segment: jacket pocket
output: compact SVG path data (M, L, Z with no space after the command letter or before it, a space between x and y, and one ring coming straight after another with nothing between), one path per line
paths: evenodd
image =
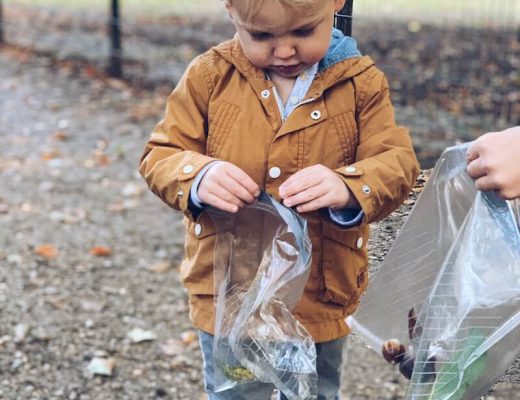
M344 159L344 165L348 165L354 163L356 159L356 151L359 141L358 131L353 112L350 111L334 117L334 123L336 132L338 136Z
M368 283L368 261L367 252L365 244L369 233L358 228L352 229L343 229L330 223L325 223L323 227L322 252L322 265L324 284L324 288L320 295L320 300L324 302L332 302L344 306L350 306L355 308L361 295L364 291Z
M213 282L214 246L216 238L216 232L207 214L202 213L199 218L195 222L185 219L187 232L185 242L185 252L183 261L180 270L180 276L184 285L188 290L190 294L214 294Z
M239 112L239 108L232 104L224 102L219 104L214 112L210 114L209 128L207 142L207 155L211 157L218 157L220 151L223 147L228 137L234 121L235 121Z

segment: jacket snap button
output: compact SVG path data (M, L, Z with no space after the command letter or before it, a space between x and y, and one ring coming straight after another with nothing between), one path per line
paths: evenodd
M270 91L266 89L262 91L261 94L262 98L266 99L269 98L270 94Z
M279 167L271 167L269 171L269 176L274 179L278 178L281 174L281 171Z
M311 112L311 117L313 120L317 120L321 118L321 112L319 110L315 110Z
M349 166L345 168L345 171L348 173L352 173L356 172L356 168L352 166Z
M196 224L195 227L194 231L196 236L199 236L201 234L202 230L202 226L200 224Z
M194 168L192 165L187 165L183 167L183 173L188 174L192 172L193 172Z
M184 196L184 192L182 190L178 190L177 195L180 199L181 198Z
M367 185L363 185L362 188L363 193L368 194L371 192L371 188Z
M361 249L364 243L364 241L362 237L359 237L357 240L356 245L358 249Z

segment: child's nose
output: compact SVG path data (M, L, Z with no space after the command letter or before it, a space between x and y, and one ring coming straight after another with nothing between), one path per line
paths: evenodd
M275 46L274 52L274 56L277 58L282 59L288 59L292 57L296 54L296 50L294 45L290 42L288 41L284 41L279 43Z

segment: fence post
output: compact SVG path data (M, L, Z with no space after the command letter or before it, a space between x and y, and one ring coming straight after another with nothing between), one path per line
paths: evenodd
M123 74L122 67L122 56L121 33L120 25L119 0L111 0L111 16L109 22L109 28L111 43L111 51L109 65L108 70L108 74L113 77L121 78Z
M0 45L4 43L4 35L3 24L4 20L3 15L3 7L2 0L0 0Z
M346 0L344 7L336 14L335 19L335 27L342 31L346 36L352 36L352 30L353 0Z

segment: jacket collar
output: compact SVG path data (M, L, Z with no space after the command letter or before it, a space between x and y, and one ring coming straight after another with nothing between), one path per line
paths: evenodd
M345 36L338 29L333 29L329 48L327 53L323 59L319 62L319 75L321 75L323 82L325 88L339 82L353 77L361 73L374 64L372 60L368 57L362 57L358 49L355 39ZM217 53L230 63L234 65L237 70L248 79L265 79L265 74L263 70L251 64L245 55L237 35L232 39L222 43L213 48Z

